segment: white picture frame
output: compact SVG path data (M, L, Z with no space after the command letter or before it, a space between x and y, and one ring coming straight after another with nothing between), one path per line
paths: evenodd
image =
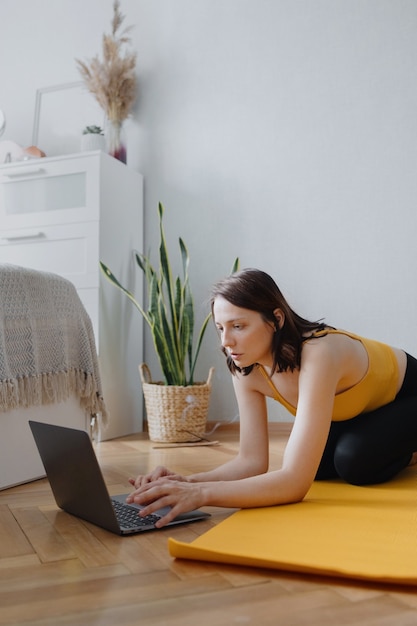
M87 125L96 125L104 128L105 118L104 113L93 96L81 81L40 88L36 91L36 97L32 139L32 144L44 152L48 157L76 153L80 151L82 132Z

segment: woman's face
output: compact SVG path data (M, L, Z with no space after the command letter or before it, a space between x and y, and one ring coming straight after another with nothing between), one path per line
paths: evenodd
M221 297L216 297L213 306L213 315L216 326L220 334L222 345L238 367L243 368L258 363L268 366L272 365L272 340L275 328L272 322L265 321L260 313L248 309L237 307Z

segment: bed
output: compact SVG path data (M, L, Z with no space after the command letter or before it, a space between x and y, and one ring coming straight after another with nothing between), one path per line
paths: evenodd
M72 283L58 275L6 264L0 264L0 490L43 477L45 473L28 424L30 419L82 429L93 435L108 418L102 393L98 361L91 321Z

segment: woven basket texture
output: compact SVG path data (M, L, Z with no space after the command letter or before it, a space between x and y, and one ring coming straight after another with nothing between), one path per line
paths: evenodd
M140 364L139 369L145 401L149 437L151 441L163 443L175 443L194 442L204 437L211 390L211 380L215 368L211 368L206 382L196 383L191 386L182 386L166 385L161 382L152 382L150 371L146 364Z

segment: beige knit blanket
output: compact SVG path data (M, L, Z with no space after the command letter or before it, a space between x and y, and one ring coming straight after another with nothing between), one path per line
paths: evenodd
M7 411L13 408L47 404L63 401L73 394L79 397L81 406L90 414L100 414L105 422L107 416L102 394L97 354L91 320L86 312L72 283L56 275L7 264L0 266L0 411Z

